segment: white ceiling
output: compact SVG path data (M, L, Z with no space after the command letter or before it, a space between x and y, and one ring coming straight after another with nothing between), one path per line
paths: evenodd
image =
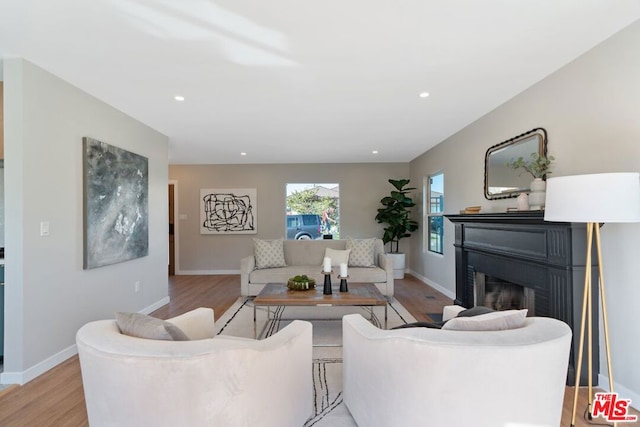
M285 0L0 0L0 55L25 58L165 134L170 138L170 163L246 163L407 162L559 68L640 17L640 0L328 0L320 2ZM182 103L172 99L178 94L187 98ZM418 96L422 90L431 93L426 99Z

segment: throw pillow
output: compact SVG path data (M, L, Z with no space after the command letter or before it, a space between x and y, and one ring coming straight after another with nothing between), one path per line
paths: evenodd
M444 322L427 322L421 321L423 322L419 322L409 323L397 326L392 328L392 330L409 328L424 327L426 328L441 329Z
M471 317L462 317L458 316L446 322L441 329L445 330L474 331L495 331L513 329L523 327L526 321L527 309L513 310L498 311Z
M488 307L484 306L474 306L474 307L460 311L456 316L457 317L469 317L481 315L491 313L493 313L497 310L494 310Z
M347 238L346 248L351 250L351 253L348 265L352 267L375 267L375 261L374 257L375 251L375 239L353 239L351 237Z
M254 238L254 252L256 263L256 269L261 269L282 267L286 267L283 244L283 238L272 240L263 240Z
M327 257L331 259L331 267L338 267L342 264L348 264L350 256L350 249L344 250L338 250L330 248L326 248L324 257Z
M442 329L444 324L449 321L428 322L422 321L418 321L420 322L409 323L392 328L393 329L400 329L407 328L422 327L438 329ZM469 309L464 310L458 313L457 317L468 317L477 316L489 313L496 312L492 309L484 306L476 306Z
M115 315L117 324L122 334L140 338L159 340L178 341L188 341L189 339L186 334L175 325L169 322L139 313L116 312Z

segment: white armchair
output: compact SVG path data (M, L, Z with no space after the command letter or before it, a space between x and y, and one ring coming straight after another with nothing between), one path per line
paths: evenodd
M526 319L524 327L510 330L478 332L416 328L411 328L386 331L378 329L358 314L343 317L344 401L358 425L370 427L382 426L515 427L560 426L571 338L572 334L568 325L556 319L535 317ZM456 314L449 312L445 316Z
M162 341L136 338L121 334L115 320L94 321L83 326L76 335L89 422L91 426L252 426L301 426L312 413L312 327L309 322L295 321L274 335L262 341L213 335L213 309L198 309L168 321L178 326L193 341Z

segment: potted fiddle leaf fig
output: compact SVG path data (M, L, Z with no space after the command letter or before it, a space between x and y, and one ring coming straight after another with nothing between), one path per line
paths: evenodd
M394 278L400 279L404 277L405 259L405 254L399 251L399 243L402 238L409 237L412 233L418 229L418 222L410 218L410 209L416 205L408 194L416 188L406 187L410 181L409 179L402 179L398 180L390 179L387 181L392 184L395 189L391 191L389 195L381 199L382 208L378 208L375 219L379 223L385 224L383 239L384 244L390 243L390 252L387 254L394 260Z

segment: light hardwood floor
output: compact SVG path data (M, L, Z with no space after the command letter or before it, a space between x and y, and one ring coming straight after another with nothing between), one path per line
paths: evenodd
M23 386L13 386L0 392L0 426L20 427L45 426L88 426L78 357L74 356L65 362ZM170 280L169 293L172 302L151 314L161 318L172 317L201 306L214 308L216 319L223 314L240 295L240 278L236 275L225 275L221 276L172 276ZM407 276L404 280L396 280L396 291L395 296L414 316L418 320L427 321L432 320L427 313L441 313L443 305L451 304L451 300L411 276ZM566 387L562 426L569 426L572 407L573 387ZM586 390L581 388L579 408L581 414L586 404ZM591 425L582 420L580 414L575 425L581 427Z

